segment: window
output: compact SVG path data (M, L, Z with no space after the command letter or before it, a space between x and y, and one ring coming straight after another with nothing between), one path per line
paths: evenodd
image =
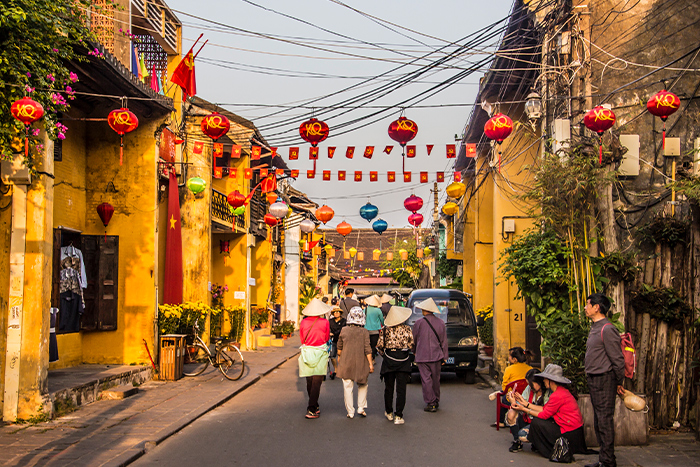
M63 140L59 139L54 142L54 161L62 161L62 146Z

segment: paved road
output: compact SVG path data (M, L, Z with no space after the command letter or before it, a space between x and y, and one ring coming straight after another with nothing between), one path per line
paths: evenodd
M439 413L424 413L420 383L409 384L404 426L395 426L383 417L383 386L377 373L371 375L368 399L368 418L346 419L342 397L342 382L337 379L323 383L320 400L322 415L318 420L308 420L303 417L306 405L305 383L297 377L297 363L292 359L274 372L221 407L209 413L149 452L133 465L216 465L333 467L355 465L419 466L466 465L493 466L515 465L522 467L550 465L548 461L526 449L519 453L509 454L509 432L488 427L494 417L494 404L486 396L492 391L484 384L466 385L450 374L443 375L441 407ZM577 456L577 460L591 460L592 457Z

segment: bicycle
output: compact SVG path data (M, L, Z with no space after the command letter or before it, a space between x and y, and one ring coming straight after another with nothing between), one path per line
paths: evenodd
M244 372L245 364L243 357L239 349L231 344L227 343L222 345L221 338L215 338L215 355L198 335L199 328L197 320L193 326L194 332L194 343L190 345L186 345L183 375L190 377L201 375L207 368L211 364L219 369L225 378L232 381L238 380Z

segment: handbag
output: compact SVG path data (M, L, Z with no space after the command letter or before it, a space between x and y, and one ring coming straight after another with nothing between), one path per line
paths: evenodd
M558 438L555 442L552 452L550 456L550 462L563 463L572 463L574 460L573 454L571 452L567 438L562 436Z

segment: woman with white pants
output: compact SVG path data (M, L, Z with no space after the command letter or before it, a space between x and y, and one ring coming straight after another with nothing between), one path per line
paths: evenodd
M374 372L370 342L369 333L364 327L365 323L365 315L361 307L353 307L349 311L346 321L346 325L341 331L337 346L338 362L337 376L343 380L344 398L348 418L352 419L355 414L353 389L356 382L358 387L357 408L357 414L366 418L368 379L369 374Z

